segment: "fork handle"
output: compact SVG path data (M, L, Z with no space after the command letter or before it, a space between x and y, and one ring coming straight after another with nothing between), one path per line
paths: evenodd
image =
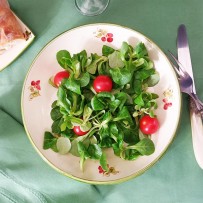
M199 98L198 98L197 94L193 93L190 94L190 95L194 101L198 110L202 110L203 108L203 104Z
M191 97L190 98L190 108L191 112L192 112L201 116L201 117L203 121L203 106L199 107L198 105L201 105L196 102L198 101L194 102L196 101Z
M195 113L195 112L192 111L190 112L191 122L192 136L194 152L196 159L200 167L203 169L203 137L203 127L201 115Z

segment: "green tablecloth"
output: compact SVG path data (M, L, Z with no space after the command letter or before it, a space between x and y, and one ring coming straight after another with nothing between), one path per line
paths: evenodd
M203 88L201 84L203 77L202 64L203 60L202 56L203 42L203 0L197 0L111 0L107 10L101 15L94 17L86 17L80 14L75 8L74 1L62 0L9 0L11 6L13 10L21 19L25 24L29 26L36 36L35 40L29 48L15 61L0 73L0 202L34 203L43 202L54 202L61 203L68 202L72 203L111 202L123 203L138 202L149 203L153 202L158 203L193 203L203 202L203 171L197 164L193 152L187 96L183 95L183 102L181 119L179 128L177 132L176 138L163 157L151 168L142 175L129 181L116 185L104 185L95 186L73 180L62 175L57 172L44 162L33 148L25 132L22 121L21 108L20 104L23 82L30 65L36 55L47 42L62 32L71 28L86 24L100 22L105 22L118 24L129 27L143 33L150 38L156 43L165 51L170 50L176 53L176 38L178 25L184 23L187 27L195 78L198 92L200 97L203 98Z

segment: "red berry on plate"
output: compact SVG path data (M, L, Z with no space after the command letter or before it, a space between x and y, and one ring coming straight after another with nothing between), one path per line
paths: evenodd
M171 107L172 105L171 101L169 104L168 102L168 107Z
M101 37L101 39L104 43L106 41L106 37Z
M36 89L41 90L41 89L40 85L35 85Z
M31 81L31 86L35 86L36 82L35 84L35 81Z
M107 32L106 37L111 38L113 37L113 34L112 33L108 33Z
M168 103L165 103L163 108L165 109L163 110L167 110L168 108Z
M41 84L40 83L40 80L38 80L34 83L37 85Z
M112 42L113 40L113 38L109 38L111 37L107 38L107 42Z
M101 166L98 167L99 173L104 173L104 171Z

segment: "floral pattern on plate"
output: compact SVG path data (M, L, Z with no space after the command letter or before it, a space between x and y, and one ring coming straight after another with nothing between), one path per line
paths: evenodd
M113 37L114 37L113 33L108 32L107 30L101 29L97 29L96 33L95 31L94 33L97 38L100 38L102 42L109 42L109 43L113 42Z
M163 108L164 110L168 110L168 108L172 106L173 91L172 89L168 88L169 89L165 90L163 94L164 96L163 100L162 100L164 104Z
M100 166L98 167L99 173L105 175L103 176L109 177L111 173L112 174L115 175L119 173L119 171L118 171L113 167L109 167L109 164L108 166L109 170L108 171L102 170L104 169Z
M30 91L29 100L31 100L36 97L41 96L40 93L41 88L40 84L40 80L35 80L37 81L32 80L34 81L31 81L29 88Z

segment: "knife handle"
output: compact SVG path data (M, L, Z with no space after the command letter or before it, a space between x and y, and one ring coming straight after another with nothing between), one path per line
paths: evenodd
M191 107L190 112L191 125L192 135L193 147L196 160L199 166L203 169L203 129L202 118L200 114L194 112Z

